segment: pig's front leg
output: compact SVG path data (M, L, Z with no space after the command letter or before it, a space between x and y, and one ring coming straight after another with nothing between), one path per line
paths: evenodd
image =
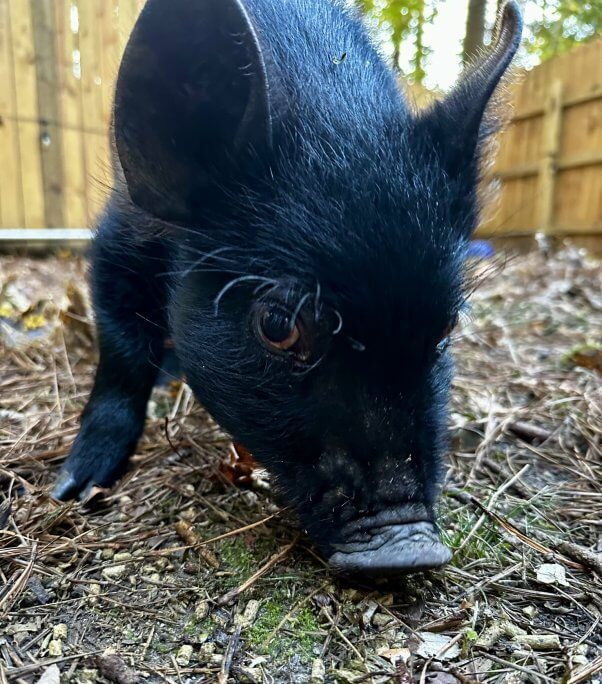
M100 348L100 359L91 396L82 415L80 431L55 486L53 494L58 500L79 497L85 501L94 486L109 487L125 472L129 458L135 448L143 428L147 402L161 365L165 335L163 293L160 285L161 279L154 273L152 255L140 248L134 255L124 253L123 241L119 237L119 226L113 222L107 227L103 227L94 245L92 257L92 288Z

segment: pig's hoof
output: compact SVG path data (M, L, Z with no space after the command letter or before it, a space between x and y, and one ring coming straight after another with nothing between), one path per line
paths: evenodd
M95 482L85 481L79 481L68 469L63 469L59 475L51 494L52 498L62 501L78 498L83 503L87 505L93 500L106 492L106 488L98 486Z
M329 559L330 565L341 574L366 577L374 579L385 578L432 569L446 564L451 560L452 552L440 540L434 525L430 521L387 526L365 532L345 544L336 545L337 550Z
M79 483L76 480L72 473L65 469L60 472L51 495L53 498L61 501L64 501L75 498L81 490Z

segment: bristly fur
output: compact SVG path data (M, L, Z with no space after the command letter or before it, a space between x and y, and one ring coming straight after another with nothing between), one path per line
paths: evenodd
M118 184L102 220L94 246L92 282L101 344L101 360L95 387L59 493L67 496L93 484L110 485L123 470L142 428L145 405L161 359L163 338L172 335L180 363L193 390L215 419L273 472L284 497L295 504L306 528L325 551L343 540L345 523L385 512L401 521L431 519L441 477L445 419L451 367L445 341L463 303L465 248L477 221L479 170L485 141L495 128L485 110L515 48L521 22L512 3L493 53L477 63L449 96L426 113L414 114L355 13L332 0L148 0L126 51L117 84L115 115ZM260 335L261 317L271 307L283 308L300 328L304 355L274 352Z

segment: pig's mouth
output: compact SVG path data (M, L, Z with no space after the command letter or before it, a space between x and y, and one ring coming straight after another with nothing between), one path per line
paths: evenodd
M329 558L330 565L339 573L345 575L359 575L369 578L387 578L426 570L442 566L450 561L452 553L441 541L435 524L427 519L418 521L388 522L371 527L364 521L352 525L352 529L346 530L345 542L334 545L335 550Z

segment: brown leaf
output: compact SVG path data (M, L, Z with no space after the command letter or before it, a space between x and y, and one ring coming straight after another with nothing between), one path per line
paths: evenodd
M238 443L232 443L229 453L229 460L220 465L220 473L230 482L236 486L241 487L251 487L253 482L252 476L253 472L259 467L249 451L245 447Z

